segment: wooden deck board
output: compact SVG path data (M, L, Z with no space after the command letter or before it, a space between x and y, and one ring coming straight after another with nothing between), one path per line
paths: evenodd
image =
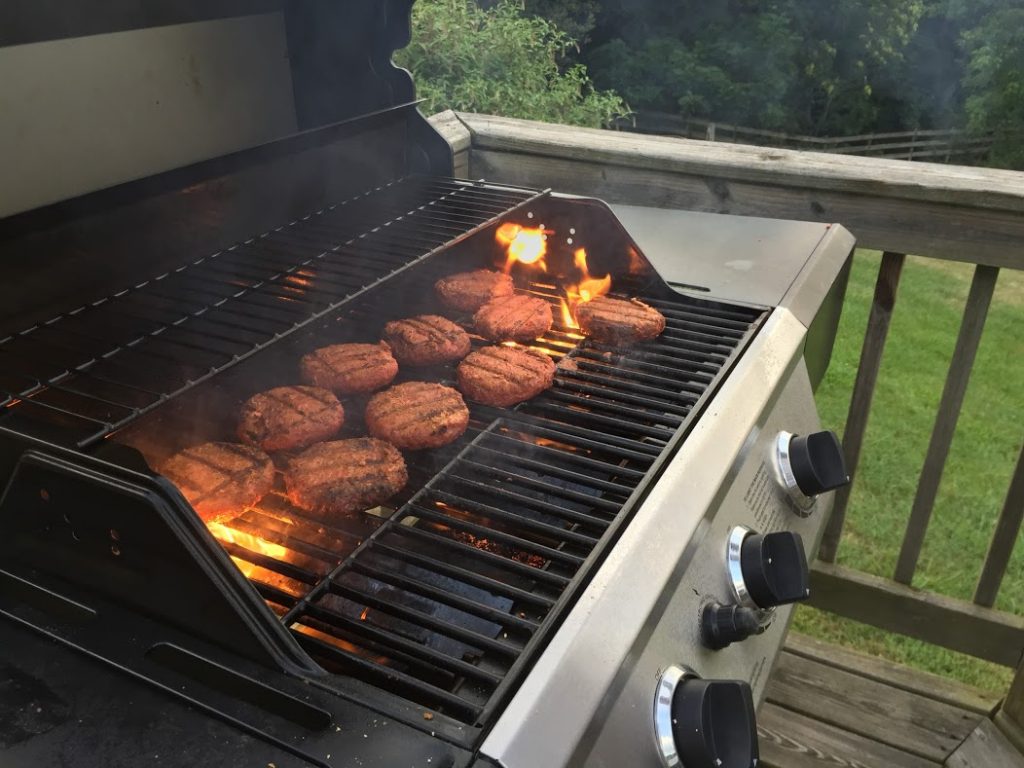
M759 724L762 734L762 764L771 768L884 768L924 768L943 765L949 756L968 739L994 708L996 699L988 694L881 660L797 635L790 638L769 681L765 705L761 709Z
M767 702L758 713L758 728L760 739L760 768L937 768L941 763L925 759L844 730L821 723L809 717L792 712Z
M950 768L1024 768L1024 760L1008 740L991 721L985 720L978 727L950 757L946 765Z
M986 716L992 716L1001 698L990 692L979 689L936 675L911 668L880 658L821 641L798 633L789 633L785 648L787 652L825 663L895 687Z

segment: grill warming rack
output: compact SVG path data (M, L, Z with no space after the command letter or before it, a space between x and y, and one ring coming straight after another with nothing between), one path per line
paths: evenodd
M42 424L55 425L73 435L76 448L88 447L144 414L287 336L334 312L391 277L548 193L434 177L408 177L312 214L0 340L0 423L31 434ZM30 417L10 425L4 422L16 414Z

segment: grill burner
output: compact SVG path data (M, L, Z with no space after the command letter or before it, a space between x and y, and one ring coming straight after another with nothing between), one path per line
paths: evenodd
M471 404L471 427L460 441L444 449L407 453L411 483L391 507L328 523L291 506L281 485L258 505L211 529L297 643L328 671L360 679L479 730L491 722L621 528L731 362L757 329L763 311L681 296L645 274L615 276L613 296L640 298L667 317L666 331L654 341L619 348L586 339L562 320L532 345L558 364L554 388L510 410ZM300 353L329 342L374 340L385 320L437 310L429 285L461 259L482 266L480 243L492 243L489 226L551 203L545 193L436 178L409 178L340 205L331 207L0 341L7 425L31 433L58 424L78 448L124 444L138 448L154 466L176 449L208 439L231 439L239 402L262 387L295 382ZM559 287L542 275L526 289L551 303L555 319L562 317ZM352 405L342 436L362 433L361 406ZM411 375L451 384L451 368ZM428 258L444 250L449 257L442 266ZM385 317L380 307L401 307L400 314Z

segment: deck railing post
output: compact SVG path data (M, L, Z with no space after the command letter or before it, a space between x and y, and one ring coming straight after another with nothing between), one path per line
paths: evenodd
M974 596L974 603L987 607L992 607L996 599L1024 518L1024 446L1022 446L1002 510L994 531Z
M1024 752L1024 658L1018 665L1006 697L994 718L995 723L1019 751Z
M885 252L882 258L862 348L858 370L852 393L843 438L843 447L849 473L854 478L859 460L875 387L886 342L905 256L901 253ZM822 540L818 557L825 562L835 562L846 514L852 482L837 491L832 514Z
M978 265L975 270L954 352L939 406L938 412L894 575L896 581L907 585L911 584L923 544L946 461L953 437L999 271L997 267Z

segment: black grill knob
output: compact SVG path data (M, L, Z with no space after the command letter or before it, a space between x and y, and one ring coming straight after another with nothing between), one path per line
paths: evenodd
M770 608L807 599L809 595L809 571L801 535L791 532L779 532L768 534L749 534L742 540L740 562L744 585L752 601L762 608Z
M850 480L840 442L835 433L831 431L821 431L803 436L792 436L789 445L789 458L793 476L800 491L808 497L813 497L848 484Z
M754 768L759 757L754 703L750 685L743 681L703 680L676 667L670 667L661 678L655 712L655 724L664 765L685 768Z

